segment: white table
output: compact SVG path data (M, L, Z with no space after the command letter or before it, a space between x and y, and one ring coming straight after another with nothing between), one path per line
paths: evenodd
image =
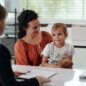
M12 65L13 70L15 71L28 72L26 71L34 69L38 69L52 71L58 72L57 73L55 76L51 77L51 82L41 85L44 86L86 86L86 80L81 80L80 81L79 76L82 72L86 71L86 70L73 69L69 69L57 68L53 68L43 67L29 66L24 66L16 65Z

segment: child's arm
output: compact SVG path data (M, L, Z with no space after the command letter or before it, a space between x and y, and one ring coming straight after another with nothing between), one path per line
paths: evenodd
M73 65L72 57L74 56L69 56L70 61L72 65L68 67L72 69Z
M72 54L70 57L69 55L69 58L72 62L72 56L73 58Z
M70 43L70 45L69 52L70 50L69 57L69 61L70 59L69 64L72 64L68 67L72 69L73 63L72 58L75 51L74 50L73 44L72 46Z
M50 51L49 44L47 44L44 49L42 53L43 54L42 65L42 66L47 67L54 67L56 65L54 64L48 64L48 58L50 55Z
M44 56L42 60L42 66L47 67L49 67L60 68L62 67L61 64L48 64L47 60L48 62L47 58L49 57Z
M62 65L60 64L56 64L55 68L62 68Z
M48 64L48 59L47 58L49 57L43 56L42 62L42 66L45 67L55 67L57 65L53 64Z

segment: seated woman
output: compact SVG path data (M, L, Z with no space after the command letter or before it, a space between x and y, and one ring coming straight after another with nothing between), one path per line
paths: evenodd
M40 25L39 21L38 16L34 11L28 10L23 11L19 16L18 19L19 35L18 33L19 39L16 43L15 46L15 56L17 64L22 65L26 65L37 66L41 64L42 60L41 56L41 52L44 48L46 44L50 43L52 41L52 37L51 36L48 32L42 31L40 31Z
M10 62L11 56L9 51L4 45L0 44L0 86L38 86L42 83L50 81L51 80L40 76L35 76L37 77L33 78L19 82L16 81L14 77L14 74L11 68L11 63ZM5 8L1 5L0 6L0 36L3 32L5 27L5 18L7 14L7 12Z

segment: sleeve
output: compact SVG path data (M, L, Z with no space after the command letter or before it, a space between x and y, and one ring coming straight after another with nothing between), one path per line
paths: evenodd
M15 45L15 55L16 63L20 65L30 65L27 58L27 54L24 46L23 43L17 41Z
M11 61L11 57L10 53L8 49L2 45L0 45L0 77L3 82L4 86L15 86L13 84L15 83L14 74L11 68L11 64L10 59Z
M50 51L48 43L43 50L42 52L43 56L45 56L49 57L50 55Z
M46 32L47 38L46 36L47 42L48 43L52 42L53 38L52 40L52 37L50 33Z
M45 45L51 42L52 42L52 38L51 34L47 33L49 32L43 31L42 30L42 34L44 41Z
M70 49L69 47L70 51L69 49L70 53L69 51L69 56L73 56L74 52L75 53L73 45L70 45Z
M5 47L2 45L0 45L0 80L2 85L5 86L39 86L39 83L37 79L36 78L28 79L24 81L19 82L15 80L14 75L14 74L11 68L11 64L10 59L11 61L11 56L9 50Z
M36 78L32 78L21 82L18 82L17 81L16 86L39 86L39 83L37 79Z

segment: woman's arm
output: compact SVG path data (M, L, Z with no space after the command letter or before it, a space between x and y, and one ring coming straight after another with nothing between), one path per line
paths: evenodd
M25 49L26 48L23 44L21 40L18 40L15 45L15 55L16 63L19 65L30 65L28 60L27 57L27 53Z

